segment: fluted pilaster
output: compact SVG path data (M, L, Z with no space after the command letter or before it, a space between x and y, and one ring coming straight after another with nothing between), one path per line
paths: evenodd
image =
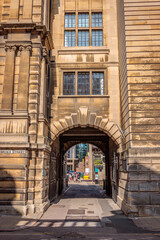
M6 53L5 69L4 80L3 86L2 103L2 110L4 110L11 111L13 106L13 89L14 83L15 65L15 55L17 48L15 45L11 46L6 45L8 46L5 47Z
M27 111L28 103L28 93L29 77L30 59L31 45L26 45L28 46L20 46L19 49L21 51L20 66L19 80L18 89L17 106L17 110Z

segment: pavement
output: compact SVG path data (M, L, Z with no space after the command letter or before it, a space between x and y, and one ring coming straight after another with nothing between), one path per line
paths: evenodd
M68 189L54 202L51 205L43 215L34 214L26 216L10 216L0 215L0 240L20 239L27 240L31 239L36 240L40 239L43 240L66 239L107 239L112 240L119 239L137 239L141 240L142 239L153 240L160 239L160 217L128 218L122 213L118 206L114 203L112 199L106 196L104 190L98 185L93 184L89 182L82 182L78 184L73 182L71 182Z
M43 214L41 213L39 214L30 214L27 216L18 216L4 215L0 215L0 232L11 232L18 231L29 228L35 225L40 218L41 218Z

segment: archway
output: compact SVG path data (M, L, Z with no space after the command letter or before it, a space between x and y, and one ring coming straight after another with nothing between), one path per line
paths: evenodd
M62 191L65 185L65 178L63 168L64 164L64 155L69 148L77 144L82 143L88 143L96 146L102 150L105 155L105 162L106 168L105 166L106 172L105 185L106 191L108 195L113 196L113 198L116 202L117 189L118 187L117 182L118 177L117 174L113 180L114 164L115 156L117 156L117 151L119 147L118 143L105 132L101 130L97 127L85 126L81 126L77 125L76 127L71 127L65 131L61 132L61 134L57 134L57 136L52 143L52 148L50 166L50 195L49 197L51 201L59 195ZM116 167L117 168L118 164Z
M117 124L105 117L98 115L94 112L90 112L88 108L89 107L83 106L81 107L80 107L76 113L73 113L69 115L62 119L56 120L58 121L53 121L50 126L50 137L53 143L57 138L61 134L70 129L78 127L84 128L88 127L95 128L105 133L106 134L119 146L121 145L122 138L124 137L123 133L118 124Z

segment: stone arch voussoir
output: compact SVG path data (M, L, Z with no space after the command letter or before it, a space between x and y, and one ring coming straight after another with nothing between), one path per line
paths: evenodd
M52 123L50 128L51 132L51 136L53 141L61 134L66 131L73 128L78 127L93 127L98 129L102 131L111 137L114 142L118 145L120 145L123 137L122 132L120 129L120 127L116 124L108 119L109 118L104 118L103 116L99 116L95 113L90 112L88 109L88 107L80 107L77 112L78 113L72 113L71 115L65 116L65 118L58 120L60 121L55 121Z

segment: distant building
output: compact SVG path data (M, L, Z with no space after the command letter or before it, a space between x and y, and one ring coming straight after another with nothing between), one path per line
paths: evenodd
M75 172L76 171L76 167L78 167L78 163L79 159L77 158L76 157L76 146L75 146L71 148L67 151L66 158L67 168L67 172L71 171L70 170Z
M81 160L84 159L87 153L89 148L89 144L77 144L76 147L76 158L79 158L79 161L83 161Z

